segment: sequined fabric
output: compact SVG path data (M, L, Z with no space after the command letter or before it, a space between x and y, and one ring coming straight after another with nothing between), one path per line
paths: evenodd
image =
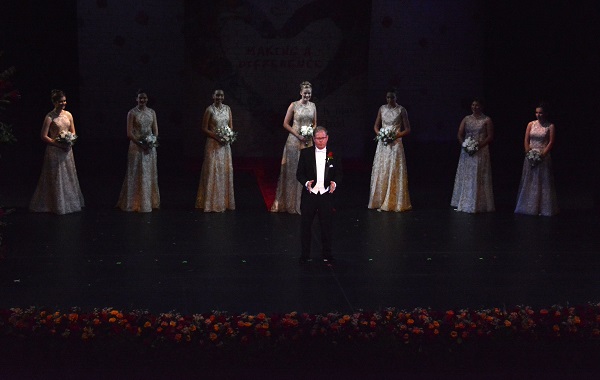
M378 142L374 159L371 176L370 194L368 208L399 212L409 210L412 208L409 195L406 163L402 140L397 138L393 143L389 143L386 145L380 141ZM401 115L407 111L399 105L393 108L384 105L380 108L382 124L381 128L393 129L395 125L400 125L402 120Z
M130 141L128 151L128 163L117 206L124 211L149 212L160 207L160 197L158 184L157 163L157 153L156 148L151 148L147 150L140 147L132 141ZM136 107L129 111L134 115L132 132L136 139L143 137L152 133L152 127L156 120L155 112L148 107L141 111Z
M478 150L475 154L471 156L462 149L461 149L451 202L451 206L455 207L457 211L470 213L487 212L495 211L492 181L491 163L489 149L489 145ZM485 125L487 117L483 117L478 119L472 115L466 116L465 127L465 138L470 137L480 142L487 138L487 131Z
M57 214L65 214L80 211L84 205L84 199L80 187L74 160L73 149L66 151L60 148L51 145L47 145L45 152L41 174L38 181L37 187L31 200L29 207L30 210L36 212L51 212ZM54 119L49 128L49 137L55 139L61 131L68 131L71 125L68 117L69 113L64 110L58 117L53 111L46 116Z
M281 164L275 199L270 210L272 212L287 212L293 214L300 214L300 200L303 188L296 178L296 172L301 149L312 146L312 139L309 140L307 145L290 133L288 136L284 149ZM302 105L301 100L294 102L294 114L292 126L297 133L301 126L313 124L316 108L313 102L308 102L307 105Z
M533 167L527 158L525 158L519 188L515 213L534 215L550 216L555 214L559 211L554 181L551 156L547 154L540 163ZM543 151L549 142L549 128L542 126L537 120L533 122L530 131L530 138L529 142L531 149Z
M231 150L230 145L223 145L211 138L207 138L200 180L195 207L201 209L205 212L222 212L226 210L235 210L235 205L233 179L233 170ZM220 109L209 105L209 109L212 114L211 121L209 127L211 131L215 131L218 126L227 126L229 122L229 107L223 104Z

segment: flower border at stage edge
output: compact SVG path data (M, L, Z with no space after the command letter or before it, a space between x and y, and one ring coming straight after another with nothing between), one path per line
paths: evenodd
M393 308L387 308L377 312L368 312L312 314L294 312L283 314L238 314L215 311L210 313L185 315L175 312L155 314L140 310L125 311L112 308L95 309L89 313L77 308L64 311L36 307L0 310L0 336L22 339L51 338L58 340L79 340L89 342L100 339L135 341L150 347L173 344L219 349L234 345L252 345L275 346L289 342L309 342L314 341L335 343L354 342L398 342L405 346L415 346L422 350L428 346L440 345L450 347L482 340L500 340L513 339L537 341L542 340L600 340L600 303L573 307L554 306L537 310L527 306L518 306L511 309L496 308L475 310L465 309L440 312L418 307L410 311Z

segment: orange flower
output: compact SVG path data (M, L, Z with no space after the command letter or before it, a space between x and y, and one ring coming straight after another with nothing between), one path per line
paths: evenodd
M216 334L213 332L212 331L209 335L210 340L214 342L218 338L217 334Z
M549 313L547 309L541 309L540 311L540 315L545 316L549 314L547 313Z
M70 313L72 314L69 314L69 320L72 322L76 322L78 319L78 314L74 313Z
M264 313L259 313L257 316L257 317L259 320L263 320L267 317L266 316Z
M415 321L412 319L408 319L407 321L407 325L413 325Z
M190 331L194 332L194 331L198 330L197 329L196 325L191 325L190 327Z
M554 332L558 332L560 331L560 327L556 324L554 325L553 326L553 330Z
M144 324L144 327L147 328L151 327L151 323L148 321L147 320Z
M434 335L439 335L439 330L438 329L434 329L434 333L433 331Z
M97 318L96 317L93 321L93 324L97 326L98 325L101 323L99 319Z
M182 334L177 334L175 335L175 339L178 343L179 342L182 340Z
M120 313L116 310L111 310L110 313L110 315L116 315Z
M348 321L352 318L348 315L344 315L343 318L345 321Z
M581 321L580 317L576 316L574 316L573 320L575 324L580 324L581 322Z
M218 332L220 328L218 324L214 324L216 325L213 325L213 330L217 332Z
M123 318L123 314L122 313L118 313L116 314L117 318L122 319Z
M174 321L170 321L169 325L172 327L174 327L178 324Z
M163 330L163 328L161 327L159 327L155 330L159 333L161 333Z
M438 321L434 321L433 323L434 327L439 328L440 325Z
M115 323L116 322L116 318L112 317L107 320L111 323Z
M451 338L453 338L453 339L458 337L458 333L456 331L452 331L450 334Z
M510 327L511 326L511 322L508 320L506 320L505 319L504 324L506 327Z

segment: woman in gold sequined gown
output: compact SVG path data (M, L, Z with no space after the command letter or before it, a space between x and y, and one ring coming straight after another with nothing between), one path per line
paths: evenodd
M301 149L312 146L312 138L308 137L306 138L299 133L302 126L312 126L313 130L317 125L317 115L315 103L309 101L312 94L312 85L306 81L300 84L300 91L301 99L291 103L287 110L283 126L289 133L284 149L281 164L275 199L270 209L271 212L287 212L293 214L300 214L300 200L302 192L302 185L296 180L296 172Z
M233 131L231 110L229 106L223 104L224 94L223 90L216 90L213 95L213 104L207 107L204 114L202 124L202 131L207 137L199 187L195 207L201 209L205 212L222 212L235 209L233 178L233 170L231 148L229 144L222 143L215 131L220 126L229 126Z
M47 144L41 174L35 191L29 206L30 210L36 212L51 212L60 215L80 211L84 205L84 199L80 188L76 170L72 146L66 143L55 141L60 133L68 131L75 135L75 128L72 114L65 110L66 104L66 98L64 92L59 90L52 90L51 99L55 108L45 116L41 132L41 139Z
M148 97L144 90L139 90L137 96L138 105L129 111L127 117L127 136L130 140L128 151L128 163L117 206L124 211L149 212L160 207L160 199L157 170L157 154L156 147L142 143L150 135L158 137L157 119L155 111L147 106Z
M495 211L495 207L492 183L492 175L489 145L493 139L493 123L490 117L483 114L483 105L481 101L476 99L471 104L472 115L465 116L459 125L458 140L461 147L466 138L470 137L478 142L478 150L472 155L461 149L451 201L451 206L460 211L469 213L490 212Z
M386 93L387 103L379 108L374 127L375 135L379 134L380 130L384 129L393 131L395 139L389 142L378 141L372 169L368 208L380 211L393 211L398 212L407 211L412 208L409 195L406 163L402 139L410 133L410 125L405 108L396 103L396 94L393 90Z
M542 104L535 109L536 120L529 122L525 132L524 146L526 153L532 150L537 150L541 156L541 161L536 164L525 158L522 171L522 176L520 182L515 213L533 215L551 216L557 214L559 210L554 182L551 157L550 152L554 144L555 126L547 120L547 106Z

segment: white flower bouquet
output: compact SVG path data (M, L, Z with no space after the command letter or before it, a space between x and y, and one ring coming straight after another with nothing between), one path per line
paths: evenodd
M236 140L237 136L237 132L233 131L229 126L225 125L225 126L218 127L215 131L216 134L221 143L225 145L229 145L231 144Z
M148 135L143 136L139 139L139 143L143 146L149 149L152 148L158 147L159 145L157 136L156 136L152 134L148 134Z
M531 149L526 153L526 157L532 167L538 166L537 165L541 162L543 158L540 151L536 149Z
M311 124L307 126L301 126L299 131L300 135L304 137L305 139L304 141L305 145L308 145L313 136L313 133L314 131L312 127L312 124Z
M380 141L386 146L391 143L396 139L396 130L393 128L381 128L378 133L374 140L379 141Z
M64 144L70 145L73 146L78 136L69 131L60 131L58 136L55 139L55 141Z
M462 147L465 151L467 153L471 156L472 156L478 151L479 147L479 145L477 141L473 138L469 136L463 141L462 146Z

